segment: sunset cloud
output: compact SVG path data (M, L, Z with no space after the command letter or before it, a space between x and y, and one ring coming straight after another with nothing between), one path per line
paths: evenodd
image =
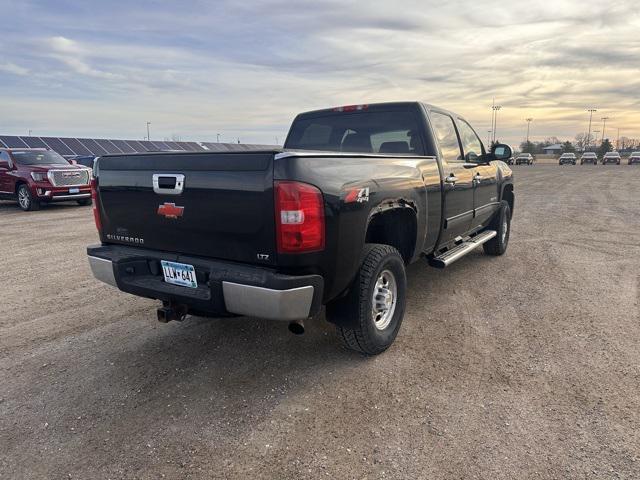
M0 98L3 104L3 133L24 133L28 128L41 135L142 137L146 120L152 122L152 134L160 138L177 134L185 139L214 140L219 132L223 139L270 144L283 137L295 112L334 105L397 100L421 100L455 110L468 117L484 139L489 125L492 98L503 105L498 121L499 137L514 144L522 140L526 126L524 118L533 117L532 138L557 137L570 138L586 129L587 107L596 106L623 135L640 137L639 12L633 0L607 2L558 0L541 8L529 1L457 0L445 3L432 1L295 1L210 2L189 0L171 5L153 1L3 1L7 19L0 41L4 57L0 62Z

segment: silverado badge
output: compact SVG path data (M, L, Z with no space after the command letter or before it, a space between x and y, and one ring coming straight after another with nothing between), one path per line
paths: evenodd
M183 215L184 207L182 206L178 206L174 203L165 202L165 203L159 206L157 211L158 215L164 216L164 217L172 219L176 219Z

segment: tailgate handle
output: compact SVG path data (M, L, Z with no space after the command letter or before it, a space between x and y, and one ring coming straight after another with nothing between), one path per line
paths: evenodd
M155 193L169 195L178 195L182 193L184 188L184 182L185 176L182 174L153 174L153 189Z

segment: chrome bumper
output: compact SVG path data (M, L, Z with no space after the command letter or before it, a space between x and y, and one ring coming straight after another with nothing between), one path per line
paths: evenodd
M88 256L89 264L91 268L93 274L95 278L103 282L113 286L117 288L117 284L115 278L112 261L92 256Z
M283 290L273 289L224 281L222 281L222 293L226 310L234 314L276 320L283 320L288 321L305 319L309 317L314 297L314 287L310 285ZM88 259L91 269L95 278L110 285L117 287L112 261L88 255Z
M43 196L39 198L48 200L52 202L61 201L80 200L85 199L89 199L92 195L89 193L82 194L61 195L55 196Z
M308 317L313 299L314 291L314 286L306 286L284 290L277 290L228 282L222 282L224 300L226 308L229 312L242 315L277 320L300 320Z

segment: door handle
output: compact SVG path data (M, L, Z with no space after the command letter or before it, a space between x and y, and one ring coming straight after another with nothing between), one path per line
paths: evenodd
M445 182L450 184L454 184L456 183L458 179L459 178L452 174L445 178Z

